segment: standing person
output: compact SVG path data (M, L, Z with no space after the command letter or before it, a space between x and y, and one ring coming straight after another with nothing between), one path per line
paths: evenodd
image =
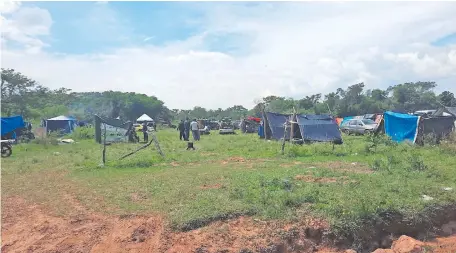
M142 130L144 138L144 142L146 142L147 144L148 140L147 125L147 124L145 121L142 126Z
M177 130L179 130L179 138L181 141L183 137L185 141L186 138L185 135L185 129L184 122L185 121L181 120L178 126Z
M188 118L189 117L187 117L184 123L184 130L185 134L184 139L185 141L189 141L190 133L190 122Z
M195 141L199 141L199 133L198 122L197 124L196 119L193 119L193 120L190 124L192 132L193 138Z

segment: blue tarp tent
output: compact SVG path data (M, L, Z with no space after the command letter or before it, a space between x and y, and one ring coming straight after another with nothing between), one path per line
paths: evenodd
M22 116L15 116L11 117L2 117L1 120L1 136L3 136L12 132L19 128L21 128L25 127L25 124L23 120Z
M266 115L269 128L271 131L271 137L274 139L279 140L284 137L284 125L287 121L289 119L290 115L281 114L277 113L265 112ZM265 125L264 127L264 131L267 131ZM265 122L265 119L263 119L263 122Z
M342 139L340 131L336 121L332 117L328 115L306 115L302 114L296 116L297 123L298 123L301 135L304 141L334 142L341 143Z
M397 113L388 111L384 113L384 123L385 133L389 136L395 141L400 142L407 140L411 141L411 142L415 143L418 133L419 120L420 118L419 116Z
M61 133L71 133L74 129L77 120L76 119L72 117L63 116L60 116L49 119L46 120L46 128L47 132L57 131L61 131Z

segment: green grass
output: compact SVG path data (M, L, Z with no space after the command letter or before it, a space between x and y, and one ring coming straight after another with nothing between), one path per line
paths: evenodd
M257 135L220 135L215 132L195 143L197 151L187 151L185 142L178 141L178 131L162 130L157 135L166 157L162 159L153 146L121 161L119 157L137 148L141 144L118 144L107 147L107 165L101 168L101 147L92 140L83 140L71 145L60 145L22 144L14 147L12 157L2 160L2 196L20 196L34 202L46 204L62 215L72 208L59 201L65 194L72 194L84 205L94 210L117 214L144 214L159 213L166 216L171 226L181 229L190 229L207 224L211 220L224 218L239 214L249 214L264 218L290 220L309 213L326 218L334 225L343 220L347 224L386 211L393 211L412 214L420 213L426 206L456 203L456 161L454 143L436 147L419 147L406 144L394 145L381 139L375 150L366 148L366 137L344 136L344 144L334 148L329 144L322 143L299 146L286 145L285 155L280 155L280 142L259 140ZM314 178L327 178L336 182L308 182L296 179L298 175ZM423 201L422 194L434 197L432 201ZM237 161L232 157L243 157L245 161ZM452 187L453 191L444 191L442 187Z

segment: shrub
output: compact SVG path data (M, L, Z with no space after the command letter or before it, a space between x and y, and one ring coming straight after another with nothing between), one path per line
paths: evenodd
M84 127L78 127L74 129L74 131L68 136L71 138L75 140L93 139L95 134L95 130L94 128Z
M423 171L427 170L428 167L424 164L424 162L420 156L412 154L413 155L409 157L408 161L410 165L408 169L410 171Z

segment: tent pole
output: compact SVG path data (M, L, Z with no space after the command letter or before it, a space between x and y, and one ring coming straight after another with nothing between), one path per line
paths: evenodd
M267 117L266 116L264 109L265 109L263 104L261 107L262 108L263 120L264 118L263 123L263 128L265 139L266 140L270 139L269 138L267 128L269 126Z

